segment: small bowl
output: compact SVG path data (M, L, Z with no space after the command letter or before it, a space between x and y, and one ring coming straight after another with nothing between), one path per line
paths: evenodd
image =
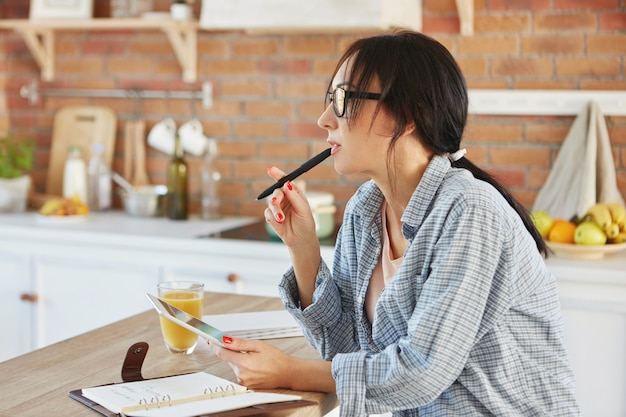
M135 193L129 193L122 189L118 191L121 198L123 207L127 214L139 217L154 217L163 215L163 205L164 196L167 195L167 186L163 185L148 185L146 186L135 186Z

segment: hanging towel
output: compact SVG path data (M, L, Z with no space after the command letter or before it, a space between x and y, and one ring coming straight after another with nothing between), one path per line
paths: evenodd
M558 156L544 185L538 194L533 209L546 211L554 218L570 219L583 216L589 208L597 202L618 202L625 203L617 187L614 161L605 120L600 107L597 102L591 101L586 107L576 118L562 145Z

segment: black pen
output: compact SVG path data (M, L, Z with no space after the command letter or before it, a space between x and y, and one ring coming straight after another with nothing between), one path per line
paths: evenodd
M301 175L308 171L322 162L326 159L331 155L331 148L328 148L304 163L300 167L278 180L276 183L265 190L257 197L257 201L268 196L276 189L281 187L288 181L292 181Z

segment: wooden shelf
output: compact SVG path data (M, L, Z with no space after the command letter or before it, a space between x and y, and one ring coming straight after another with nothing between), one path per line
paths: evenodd
M474 29L474 0L456 0L456 5L460 23L460 31L461 35L465 36L469 36L473 35Z
M41 78L46 81L54 81L55 73L55 52L54 48L56 32L66 31L129 30L143 31L152 30L159 30L165 33L171 45L182 70L182 77L185 82L195 82L197 78L197 35L198 25L197 21L188 21L182 22L169 19L139 19L134 18L122 19L97 18L95 19L62 19L46 20L10 19L0 20L0 29L11 29L20 34L41 70Z

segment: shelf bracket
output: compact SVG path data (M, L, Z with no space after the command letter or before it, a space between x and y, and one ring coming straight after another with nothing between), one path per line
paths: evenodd
M41 76L44 81L52 81L54 78L54 46L55 40L54 31L51 29L37 29L30 27L23 27L16 30L21 34L21 35L26 45L40 68Z
M466 36L472 36L474 32L474 0L456 0L457 10L460 22L460 31L461 35Z
M195 82L197 78L197 32L194 28L177 26L177 27L168 26L162 29L167 36L178 60L182 68L183 76L183 80L186 82Z

